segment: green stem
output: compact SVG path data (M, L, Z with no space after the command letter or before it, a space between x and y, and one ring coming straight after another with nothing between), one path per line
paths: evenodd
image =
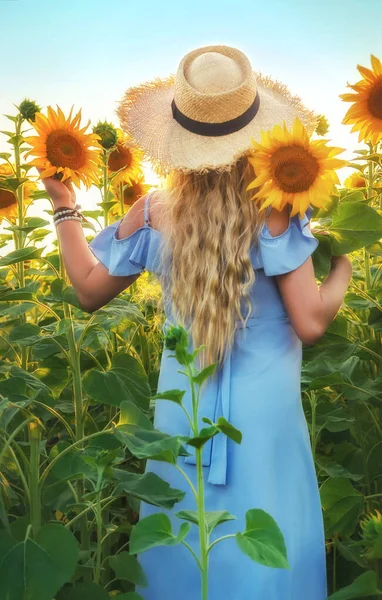
M30 423L35 420L34 416L24 421L14 429L14 430L7 440L2 449L0 453L0 466L4 455L8 450L8 449L11 445L13 440L17 437L18 433L26 426ZM3 433L7 434L6 432Z
M334 536L333 541L333 578L332 587L333 587L332 591L335 592L337 589L337 580L336 582L337 576L337 553L336 536Z
M102 552L102 526L103 528L102 519L101 496L101 490L97 490L97 498L95 514L96 517L97 533L96 562L95 574L94 578L94 582L98 585L100 581L101 572Z
M15 166L16 179L21 179L22 174L21 173L20 148L20 142L22 119L21 115L18 115L15 128L16 134L16 139L14 144ZM16 195L18 207L18 218L17 222L19 227L23 227L24 223L23 190L25 186L17 186ZM17 269L18 273L19 287L25 287L25 274L24 261L19 261ZM28 348L22 345L21 350L21 366L26 372L28 363ZM24 247L25 237L24 232L19 229L16 236L17 242L17 249L21 249ZM20 316L22 324L26 323L26 315L24 314Z
M365 247L363 249L365 268L365 277L367 290L371 290L371 281L370 260L369 255ZM368 166L368 181L367 196L369 200L373 194L373 190L372 188L373 184L374 170L374 163L370 159ZM369 143L369 155L373 154L374 150L373 144Z
M197 503L198 500L198 497L197 492L194 486L191 481L187 475L179 465L175 465L177 469L183 476L186 480L190 486L193 494Z
M120 204L121 216L123 217L125 211L124 206L124 183L122 182L120 182L119 187L119 194Z
M236 538L236 534L228 534L226 535L221 537L217 539L209 545L207 552L209 553L214 546L224 540L230 538Z
M314 462L316 462L316 445L317 441L316 432L316 409L317 403L315 391L311 391L309 396L311 407L311 415L312 413L311 422L311 437L312 451Z
M103 201L105 204L108 200L108 190L109 186L108 173L108 158L109 154L107 150L103 149L103 157L104 161L103 168ZM104 226L105 228L108 224L108 208L104 206Z
M35 420L29 424L30 459L29 472L30 505L30 520L33 536L35 540L41 525L41 505L39 483L40 450L41 431L39 423Z
M190 552L194 558L200 570L202 569L202 568L201 564L196 554L189 544L183 540L181 542Z
M196 448L197 493L197 505L199 532L201 577L202 600L208 600L208 565L209 561L208 552L208 546L209 544L205 514L205 498L202 459L202 448ZM193 375L192 367L188 364L188 370L191 387L193 420L193 426L194 434L197 435L198 431L198 396L195 391L195 385L192 379Z
M202 465L202 449L196 448L196 455L197 477L198 501L198 520L199 524L200 546L201 579L202 583L202 600L208 600L208 556L207 549L208 545L206 524L205 519L205 508L204 487Z

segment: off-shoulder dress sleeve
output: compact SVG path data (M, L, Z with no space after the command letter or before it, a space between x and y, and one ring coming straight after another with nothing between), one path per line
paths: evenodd
M265 222L259 238L259 257L263 268L266 275L271 276L287 273L296 269L304 263L313 253L319 245L318 241L311 232L308 226L310 221L313 210L310 205L301 220L298 213L289 219L289 223L288 227L282 234L272 237L266 222Z
M88 245L91 251L96 257L108 270L110 275L121 276L126 276L140 273L145 270L156 272L159 231L145 225L139 228L130 235L118 240L117 234L121 219L104 228L100 233L98 233Z

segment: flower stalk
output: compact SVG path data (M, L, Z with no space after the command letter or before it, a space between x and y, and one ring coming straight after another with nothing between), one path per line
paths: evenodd
M37 535L41 526L41 501L39 485L40 452L41 433L40 425L36 419L28 424L30 450L29 473L30 515L30 522L34 539Z

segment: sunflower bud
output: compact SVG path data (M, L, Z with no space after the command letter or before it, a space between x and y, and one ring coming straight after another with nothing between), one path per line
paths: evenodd
M105 122L100 122L95 126L93 128L93 133L97 134L102 139L98 142L103 148L107 150L111 148L117 144L118 136L117 131L114 126L110 123L103 121Z
M360 519L360 524L363 531L363 535L365 539L371 542L377 541L380 537L382 532L382 516L380 512L375 508L375 514L369 513L364 519Z
M319 136L325 136L329 129L329 124L325 116L323 115L319 115L316 128L315 131Z
M34 122L36 113L41 112L41 107L40 107L33 101L26 99L25 100L21 102L20 106L18 108L21 115L23 119Z
M170 326L168 330L167 334L165 338L165 347L171 350L175 350L177 346L179 346L186 349L188 346L188 340L186 331L180 326L178 327Z
M193 354L189 354L187 350L189 344L188 335L185 329L181 326L175 327L172 324L167 331L165 338L165 347L170 350L174 351L176 358L180 364L187 365L191 363L193 359Z

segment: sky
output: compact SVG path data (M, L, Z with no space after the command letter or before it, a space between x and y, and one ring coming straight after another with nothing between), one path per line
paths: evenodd
M235 46L246 53L254 69L286 84L293 94L298 94L309 108L326 115L331 127L327 136L331 144L347 149L340 158L352 159L354 149L365 147L357 141L357 135L341 122L349 104L340 100L338 95L347 92L346 82L354 83L360 79L356 64L369 66L371 52L382 59L382 0L223 0L162 1L148 0L0 0L0 50L2 59L0 73L0 129L9 129L10 122L1 115L14 113L14 106L27 97L44 106L58 104L67 114L72 104L77 109L82 108L84 121L108 120L119 126L115 111L116 105L128 87L175 72L183 55L197 47L216 44ZM80 195L83 208L94 208L99 192L94 189ZM4 137L0 136L0 152L9 149ZM155 175L147 169L147 182L155 184ZM344 170L341 178L349 172Z

